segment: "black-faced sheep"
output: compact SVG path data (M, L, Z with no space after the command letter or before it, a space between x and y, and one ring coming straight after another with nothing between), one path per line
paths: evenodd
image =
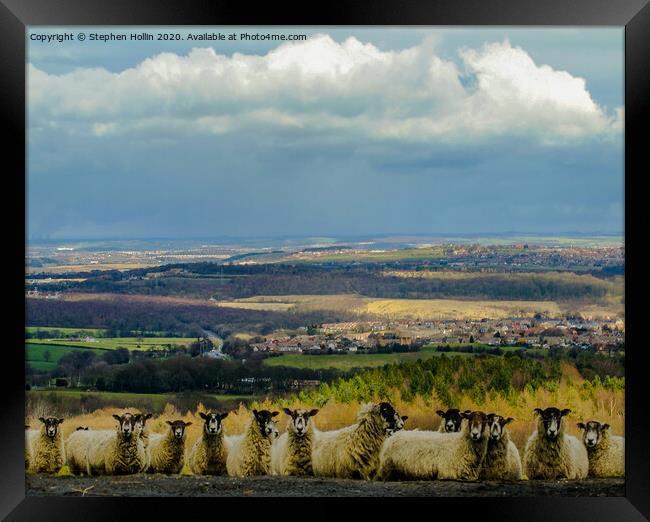
M439 432L451 433L455 433L460 431L463 418L461 413L459 409L451 408L446 411L443 410L439 410L436 412L442 419L438 429ZM470 410L466 410L465 413L470 413Z
M321 432L316 430L313 444L312 461L313 471L316 476L325 476L343 478L361 478L367 480L373 478L377 471L379 463L379 453L383 444L389 433L393 433L402 420L392 406L386 402L376 404L369 403L360 408L356 424L336 430ZM403 432L399 432L388 438L392 438Z
M63 418L48 417L46 418L40 417L39 420L42 424L40 430L31 430L27 432L27 439L26 443L28 456L26 460L30 472L43 473L57 473L65 463L65 457L64 444L59 426L64 420Z
M621 477L625 475L624 448L624 438L620 436L611 435L609 425L605 423L601 423L597 421L590 421L586 423L578 423L577 425L583 432L582 440L586 448L588 457L589 465L588 475L592 477Z
M185 445L186 436L185 432L185 428L193 423L180 420L168 421L169 429L165 435L159 434L153 434L149 436L148 450L146 471L150 473L156 473L173 474L180 473L184 463Z
M142 472L146 464L146 456L143 442L139 435L137 424L140 414L126 413L120 416L112 415L118 422L117 431L86 432L80 431L72 435L89 433L91 437L86 443L86 468L88 475L96 474L100 475L107 474L130 474Z
M510 439L510 435L506 425L515 420L511 417L505 418L494 413L488 414L487 419L489 434L487 450L485 458L481 468L479 478L489 480L522 480L522 466L520 456L518 450L515 445Z
M272 418L280 414L276 411L271 412L267 410L253 410L253 415L243 435L226 438L228 444L227 469L229 475L239 477L269 474L271 461L271 445L277 434L276 423Z
M312 448L314 435L313 422L309 419L318 413L319 409L305 410L301 409L293 410L284 407L283 412L290 417L286 431L273 443L271 451L271 472L275 475L307 476L313 475L312 458Z
M381 449L378 478L383 480L404 479L430 479L477 480L487 451L488 435L487 417L483 412L475 411L468 413L464 412L460 414L466 421L461 424L461 431L454 433L443 433L436 431L401 431L388 438Z
M523 460L523 470L528 479L556 479L561 478L578 479L587 477L589 466L587 452L583 444L575 436L567 435L564 431L565 426L564 417L570 413L571 409L561 409L550 407L545 409L535 408L535 413L539 415L537 429L532 433L525 446Z
M188 464L193 474L200 475L223 475L227 473L226 465L227 457L227 451L224 439L223 427L222 420L228 416L228 412L222 413L206 413L200 412L199 414L204 421L203 431L201 437L196 440L189 453L188 458Z

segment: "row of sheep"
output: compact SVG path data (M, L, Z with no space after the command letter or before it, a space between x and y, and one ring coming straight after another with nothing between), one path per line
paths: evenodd
M187 449L185 429L193 423L181 420L167 421L168 428L165 433L150 433L146 423L153 415L127 413L113 416L118 423L117 430L95 430L79 427L64 441L59 427L63 420L55 417L41 418L41 429L27 431L26 466L31 472L58 472L66 463L72 472L90 475L148 473L178 474L186 464L193 474L238 476L271 475L312 476L387 480L430 479L474 480L571 479L624 476L624 438L610 434L609 425L595 421L577 424L583 433L582 440L565 433L567 409L536 408L537 430L530 435L521 458L507 427L513 420L494 413L454 409L436 412L443 418L438 431L403 429L407 417L399 415L388 402L361 406L354 424L337 430L321 431L316 428L313 418L319 411L283 408L289 419L286 430L281 436L277 429L278 411L254 410L243 434L225 435L222 422L230 413L200 412L203 423L202 435Z

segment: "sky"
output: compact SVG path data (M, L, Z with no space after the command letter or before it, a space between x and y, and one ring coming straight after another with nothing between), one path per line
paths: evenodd
M263 28L227 27L60 28L31 26L27 33L27 226L29 239L169 238L289 236L356 236L380 234L489 234L510 233L569 234L623 234L624 173L623 154L624 33L622 28L320 27ZM180 34L181 41L91 41L91 35L127 34ZM307 35L304 41L242 41L241 35ZM188 34L235 34L232 41L188 40ZM74 41L46 39L65 32L74 35Z

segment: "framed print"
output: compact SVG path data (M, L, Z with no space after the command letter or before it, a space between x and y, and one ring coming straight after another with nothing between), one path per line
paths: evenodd
M437 502L476 516L513 520L643 520L649 518L647 423L644 407L640 314L634 300L639 292L640 181L646 170L642 126L647 118L649 9L646 1L549 3L513 2L344 2L308 15L301 6L247 7L221 3L2 1L5 152L17 165L6 170L14 200L24 197L24 260L15 255L15 294L25 302L7 347L1 512L10 520L74 520L163 507L172 518L186 514L190 502L229 502L240 509L283 510L289 496L299 503L345 501L404 511L405 502Z

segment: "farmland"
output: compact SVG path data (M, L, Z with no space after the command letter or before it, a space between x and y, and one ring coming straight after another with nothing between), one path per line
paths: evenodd
M539 312L551 317L559 317L573 311L578 311L591 318L616 317L622 315L622 306L619 300L603 301L596 303L588 303L546 300L483 300L461 299L412 299L398 298L384 299L361 296L357 294L337 294L335 295L261 295L229 301L218 301L217 306L242 309L271 311L280 310L285 311L289 310L299 313L306 313L319 310L354 314L360 317L371 316L382 318L436 320L497 319L515 316L522 317L532 317Z
M30 342L25 344L26 359L28 366L40 370L51 370L55 368L58 360L66 354L79 350L89 350L100 356L107 349L91 348L87 347L83 348L76 348L71 346L61 345L52 345Z
M418 360L441 356L443 353L430 350L425 350L418 352L375 354L353 354L331 355L304 355L290 354L264 359L265 366L282 366L313 369L334 368L346 371L356 368L382 367L386 364ZM446 353L446 357L451 355L465 357L473 357L473 353Z
M197 339L196 338L174 337L122 337L118 338L96 338L87 341L81 340L59 339L31 339L29 344L81 348L85 348L103 350L107 350L119 348L126 348L130 350L159 350L167 348L173 345L183 346L187 346Z

